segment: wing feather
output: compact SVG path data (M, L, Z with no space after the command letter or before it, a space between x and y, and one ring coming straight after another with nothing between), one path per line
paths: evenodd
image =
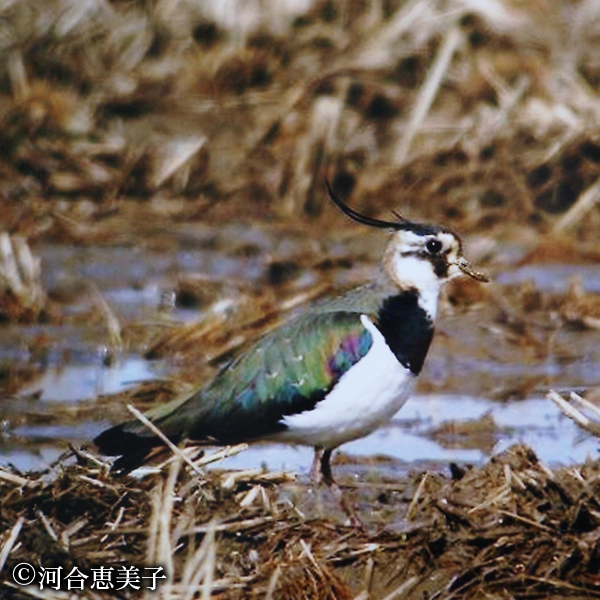
M201 440L209 438L222 443L236 443L262 437L284 429L281 419L285 416L309 410L325 397L342 375L367 353L372 344L372 337L360 322L360 314L342 311L312 315L297 319L267 335L238 359L229 365L205 388L193 396L162 422L166 429L183 430L190 439Z
M362 324L359 312L339 310L306 314L269 333L237 359L225 367L208 386L147 412L147 416L176 444L185 438L205 443L215 442L225 444L243 442L267 436L285 429L282 418L311 409L326 396L343 374L367 353L373 342L371 335ZM117 469L130 470L142 462L147 453L162 442L137 420L131 420L106 430L94 440L102 452L108 455L124 455L113 466Z

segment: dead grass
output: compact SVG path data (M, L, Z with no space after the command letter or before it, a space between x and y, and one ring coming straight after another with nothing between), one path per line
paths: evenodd
M391 207L412 218L429 219L491 239L483 258L494 262L500 240L519 241L530 251L523 262L597 260L600 162L599 44L600 4L597 0L559 4L542 0L526 4L492 1L318 1L290 10L274 0L225 12L193 0L145 2L4 0L0 5L0 217L3 243L0 309L9 321L40 321L49 305L39 284L39 266L24 240L85 245L112 244L170 249L174 242L160 235L180 223L273 220L313 227L318 234L349 225L324 206L325 177L361 211L388 216ZM0 574L3 598L35 597L34 592L10 586L9 572L20 562L86 570L97 565L163 565L172 575L159 594L165 598L480 598L599 597L600 514L597 464L550 472L522 446L499 456L482 469L454 470L455 479L420 475L410 484L415 493L389 510L387 522L369 522L369 508L363 509L368 534L306 512L301 500L310 490L278 473L198 474L176 461L141 480L112 478L105 463L84 452L76 452L78 464L60 465L44 476L0 470ZM235 287L234 336L222 331L218 310L221 290L206 294L206 281L181 281L180 293L216 309L204 323L172 330L154 340L150 355L187 354L202 345L202 363L219 361L276 322L291 305L321 294L330 285L325 277L310 292L285 295ZM597 328L598 300L575 287L559 299L526 285L497 296L490 328L498 342L540 358L557 353L554 334L563 324ZM117 349L132 335L104 309L101 314ZM454 294L454 311L488 299L465 290ZM9 392L32 373L9 372L2 380ZM279 264L270 273L285 279L291 265ZM165 383L161 392L168 398L177 386ZM61 597L46 590L41 597L51 600ZM380 502L371 493L362 506Z
M6 232L0 232L0 319L7 321L20 321L24 322L37 320L47 304L47 298L41 282L41 267L40 262L32 253L30 248L25 239L17 235L11 236Z
M107 465L85 452L77 451L77 464L60 465L50 474L25 476L4 470L0 472L0 490L2 494L0 553L4 598L32 598L40 590L11 586L11 569L20 562L86 570L101 566L163 566L171 577L160 585L159 597L184 598L393 598L546 598L599 596L598 557L600 546L599 472L595 464L553 471L538 462L531 450L517 445L479 469L454 468L452 480L433 474L415 477L412 495L395 508L395 518L384 523L371 520L368 506L360 513L369 531L361 531L303 512L301 499L308 491L304 483L295 483L287 474L255 471L233 473L213 471L199 476L177 458L142 479L111 477ZM361 494L373 493L360 487L348 491L365 507ZM83 597L98 598L114 596L91 591ZM387 494L393 493L392 481L385 484ZM142 597L142 593L129 592L123 597ZM400 490L408 482L396 482ZM50 592L44 598L60 598Z
M600 74L595 55L600 8L596 0L557 6L542 0L524 6L492 1L332 2L269 3L268 21L253 2L238 8L233 21L215 4L190 1L146 3L87 0L76 5L63 0L48 2L5 2L0 8L2 19L0 90L2 211L11 231L84 243L119 238L120 231L101 222L116 212L131 226L133 215L124 204L146 200L170 205L168 219L291 218L324 216L324 177L345 194L354 191L356 204L374 213L396 206L409 216L442 220L463 230L495 231L496 236L515 224L579 239L594 236L600 223L595 190L600 173L599 112L595 91Z

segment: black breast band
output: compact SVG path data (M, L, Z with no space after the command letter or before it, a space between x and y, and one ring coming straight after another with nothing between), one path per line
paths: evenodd
M409 290L385 299L378 311L376 325L384 337L387 344L400 363L416 375L421 371L426 356L433 336L434 327L431 319L428 314L418 303L418 293L414 290Z

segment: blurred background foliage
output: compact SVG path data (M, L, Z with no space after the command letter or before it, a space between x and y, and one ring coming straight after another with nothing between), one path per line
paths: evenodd
M553 232L583 242L596 239L600 220L594 184L600 175L600 101L600 4L599 0L513 2L493 0L2 0L0 7L0 217L4 229L27 237L95 242L126 237L146 219L163 225L171 220L326 220L324 178L365 212L388 215L391 207L410 217L442 221L464 232L475 231L499 237Z

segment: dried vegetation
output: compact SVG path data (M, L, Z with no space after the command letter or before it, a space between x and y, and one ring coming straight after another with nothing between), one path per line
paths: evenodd
M41 273L40 261L32 253L27 243L22 237L17 235L11 236L5 232L0 232L0 320L11 321L34 321L38 319L46 303L46 296L40 279Z
M49 242L170 248L169 229L185 223L276 221L284 228L310 225L317 234L341 224L324 205L324 178L363 211L387 217L391 206L410 217L440 221L479 238L478 262L503 263L501 244L518 242L522 262L598 262L600 181L600 1L514 3L491 0L374 0L210 3L193 0L1 0L0 15L0 320L26 322L62 319L41 286L35 244ZM61 465L41 476L0 470L0 559L2 598L41 597L54 600L64 595L15 588L4 576L20 561L47 566L163 565L173 577L158 592L163 598L437 598L588 598L600 596L600 474L595 464L550 472L526 448L516 447L479 469L453 469L453 478L420 474L408 482L381 481L354 489L366 533L320 517L314 506L304 507L311 490L285 475L259 472L199 474L175 462L142 480L113 478L99 459L78 450L76 465ZM201 280L180 280L177 296L210 306L206 322L177 328L153 339L148 356L184 354L198 378L198 360L215 365L251 337L276 323L282 312L323 292L330 284L324 277L307 292L274 290L298 265L275 260L267 286L258 291L235 285L235 310L224 310L221 291ZM556 354L556 330L563 325L597 329L600 316L597 295L583 292L575 281L568 295L557 298L528 284L488 295L463 286L448 294L448 311L494 298L496 313L491 330L500 342L537 358ZM99 312L117 349L139 334L118 324L100 297ZM330 268L310 256L303 266L316 271ZM161 384L165 398L175 391Z
M326 176L344 194L354 191L356 204L372 212L398 205L413 216L442 219L464 231L500 229L508 223L562 233L573 228L589 238L598 226L596 183L600 168L599 110L596 94L599 72L593 49L597 46L600 9L594 0L566 3L563 8L542 0L524 5L491 1L362 1L274 2L260 11L257 3L231 3L230 12L240 11L233 21L215 4L187 1L125 2L90 0L75 3L64 0L5 2L1 8L0 134L3 214L8 227L34 237L54 236L88 243L125 234L102 226L132 219L126 201L168 198L170 219L210 219L319 216L323 210L323 181ZM152 220L152 206L144 205L146 220Z
M598 575L600 550L600 474L596 464L550 472L526 447L515 446L480 469L453 468L453 478L425 473L416 475L408 482L375 481L346 490L358 499L366 529L362 531L315 515L315 507L306 506L306 495L315 494L286 474L257 471L198 474L175 458L142 480L109 476L108 466L85 452L77 451L78 465L58 466L51 476L24 476L0 470L0 489L3 499L0 517L4 533L0 541L0 559L7 574L20 562L85 571L99 566L162 565L172 577L160 585L159 597L278 598L440 598L591 598L600 596ZM20 588L5 583L3 598L39 597L39 586ZM216 457L208 455L193 462L196 470ZM48 600L64 597L47 589L42 596ZM88 592L90 598L112 597L112 593ZM139 597L143 593L130 590L122 597Z

